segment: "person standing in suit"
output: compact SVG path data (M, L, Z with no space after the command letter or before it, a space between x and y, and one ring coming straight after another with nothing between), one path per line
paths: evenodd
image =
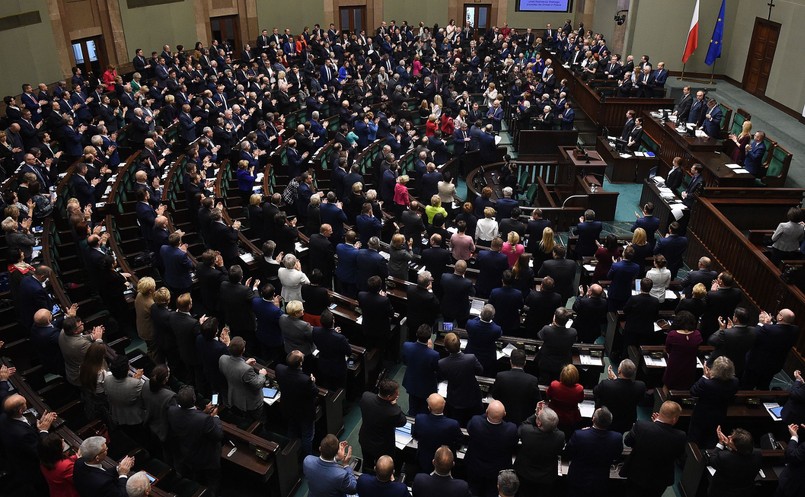
M682 123L688 122L688 117L690 112L693 99L691 95L691 90L689 86L684 86L682 92L682 96L680 100L677 104L674 113L677 117L677 122Z
M685 173L681 166L682 161L681 157L675 157L672 162L672 168L669 172L666 178L665 182L665 186L670 189L675 193L682 184Z
M572 363L572 345L577 342L577 330L566 326L572 315L571 311L561 306L555 311L552 323L542 328L536 337L544 342L538 353L539 377L540 384L547 384L558 378L565 365Z
M433 496L448 497L468 497L471 495L467 482L459 479L454 479L451 474L454 464L454 454L452 449L445 445L443 445L436 450L432 461L434 469L431 474L420 473L415 476L412 486L412 493L413 497L429 497Z
M341 334L340 328L334 327L334 317L330 309L325 309L320 316L320 326L314 327L312 332L314 345L319 350L318 361L318 373L317 384L327 389L336 390L343 388L346 382L347 364L346 357L350 356L352 349L346 337Z
M408 416L414 416L427 412L428 405L427 400L429 396L437 391L437 378L439 358L439 353L433 350L433 344L431 340L432 330L429 324L421 324L417 329L415 342L405 342L402 347L402 359L406 369L402 384L408 394L409 404Z
M178 295L189 292L192 286L192 272L195 268L195 264L190 258L187 252L188 245L182 242L183 231L178 230L168 235L168 244L164 246L160 249L160 257L162 261L164 269L164 280L166 285L174 295Z
M355 494L357 482L350 464L352 457L352 449L346 441L339 442L337 436L328 433L323 439L319 447L320 456L310 455L306 456L303 461L303 473L308 483L310 495L313 497L322 496Z
M621 140L627 141L630 134L635 124L635 119L636 112L633 110L628 110L626 114L626 121L623 128L622 132L620 136Z
M277 295L274 286L267 282L261 287L260 296L252 297L252 307L256 320L256 337L261 347L261 357L274 362L280 362L285 355L282 333L279 324L280 317L284 314L281 309L281 297Z
M389 298L383 288L383 281L380 276L374 275L368 278L366 291L358 292L358 303L361 309L363 320L361 327L366 345L370 347L378 347L385 351L388 347L391 334L391 324L390 320L395 314ZM380 257L379 253L372 251Z
M662 404L658 413L653 413L651 421L637 421L629 432L624 435L624 445L633 449L622 468L620 474L628 479L626 497L660 497L669 485L673 485L676 460L684 454L686 440L684 432L674 428L681 413L681 406L673 401L667 401Z
M407 316L408 338L410 341L414 336L421 325L433 326L439 313L439 300L431 290L433 279L429 271L424 271L417 276L417 284L406 286L407 306Z
M637 220L632 225L630 229L633 233L638 228L643 228L646 232L648 244L650 245L652 250L654 249L656 242L655 234L660 225L660 220L653 215L654 205L652 202L647 202L642 209L642 217L636 213Z
M681 285L686 298L691 298L693 293L693 287L698 283L702 283L706 288L710 288L718 273L710 269L711 263L710 258L704 256L699 259L696 270L689 271L685 277L681 280L680 285Z
M444 346L449 355L439 360L439 377L447 382L447 410L449 417L458 420L461 425L465 426L471 417L482 411L481 392L475 376L483 373L483 366L473 354L466 354L460 350L460 341L456 333L448 333L444 338Z
M702 173L703 167L701 164L695 164L691 166L691 172L692 176L685 191L680 194L683 200L683 204L689 208L693 206L695 200L704 186Z
M497 372L496 345L496 340L502 336L502 331L500 326L493 322L496 313L494 305L489 304L485 304L482 309L479 316L467 322L466 327L468 338L466 349L466 354L473 354L481 364L483 368L483 375L489 377L494 377Z
M367 473L362 474L358 479L356 487L356 492L359 497L410 497L407 486L401 482L394 481L394 461L390 455L383 455L377 461L374 467L374 475Z
M521 424L518 429L518 435L522 443L514 464L514 469L520 481L522 495L536 495L541 491L550 496L557 477L556 465L558 456L562 453L565 443L565 437L562 431L557 429L559 418L554 410L546 406L544 402L539 402L534 413Z
M108 453L106 439L101 436L93 436L84 440L79 447L80 458L76 461L73 471L73 481L76 489L81 497L101 496L108 497L127 497L126 486L128 476L135 462L135 458L130 456L124 457L115 468L104 469L102 464Z
M510 358L511 370L499 372L489 394L507 406L505 419L519 426L524 421L534 412L541 399L538 378L524 371L526 360L526 353L519 348L512 351Z
M495 237L491 243L491 250L483 250L478 253L476 260L476 266L479 271L475 287L476 295L483 298L488 298L492 290L500 286L503 272L509 267L507 256L500 251L504 243L501 238Z
M355 297L357 294L357 267L358 269L357 257L359 253L360 243L356 241L358 235L353 231L348 231L345 235L345 241L336 245L337 264L335 269L336 289L343 294L350 297Z
M574 230L578 236L575 253L577 259L584 257L590 257L594 255L597 249L596 243L599 239L603 227L601 221L595 221L595 212L591 209L587 209L583 216L579 218L579 223Z
M260 280L253 281L250 277L243 285L243 271L239 264L230 266L228 280L221 283L219 301L220 317L225 325L229 327L233 336L240 336L249 341L255 341L252 347L256 347L256 323L252 307L252 300L256 294L256 290L259 286Z
M708 136L713 139L719 139L721 135L721 122L723 114L719 105L715 99L710 99L707 103L707 110L702 123L702 128Z
M66 375L65 379L72 385L77 387L81 386L79 378L80 367L91 344L95 342L103 343L104 326L98 326L94 327L89 334L83 334L84 330L84 323L78 316L69 316L64 319L58 341L59 345L64 361Z
M508 335L515 335L519 334L520 324L520 316L523 305L523 300L522 293L519 289L512 286L514 279L512 271L508 269L503 272L502 278L503 286L492 290L489 299L489 304L498 311L494 313L494 321L502 330L503 334Z
M10 492L10 495L22 497L47 494L47 487L39 468L38 447L41 439L46 436L52 424L58 416L55 412L44 412L39 420L34 425L23 415L28 408L26 399L18 394L13 394L5 398L3 405L3 412L0 416L0 439L6 454L7 469L11 472L11 483L5 490ZM9 370L5 368L1 383L8 387L8 376Z
M710 336L708 343L715 347L708 360L709 365L713 363L717 357L726 356L732 361L735 367L735 374L738 378L742 378L747 354L752 347L757 337L754 327L749 326L749 311L742 307L736 307L732 319L726 321L719 317L719 331Z
M760 452L755 450L752 435L744 429L736 428L729 437L723 434L719 425L716 430L718 441L715 448L704 452L706 464L716 470L711 479L708 488L708 497L714 497L728 495L735 497L752 497L755 493L755 478L761 468L762 459Z
M379 253L380 245L380 240L376 237L372 237L369 241L367 248L360 250L357 256L357 269L356 282L358 291L365 291L369 290L368 280L373 276L379 277L383 282L388 276L388 264L384 257Z
M130 367L128 359L125 355L117 355L111 362L109 366L111 377L107 376L104 383L103 388L109 407L110 417L114 424L130 436L134 437L143 435L141 427L145 418L145 412L142 397L142 390L146 382L143 378L143 370L139 369L130 377Z
M514 423L504 421L506 410L503 404L497 400L493 400L489 405L484 415L476 415L469 422L467 428L469 439L466 457L468 476L468 482L473 495L484 497L494 497L498 495L496 485L499 471L512 468L512 458L518 442L517 427Z
M778 486L774 497L794 497L801 496L805 485L805 474L803 471L803 461L805 461L805 445L799 443L798 430L801 428L805 428L805 424L789 424L788 428L790 439L785 451L785 467L778 477Z
M635 380L636 374L636 367L632 360L624 359L618 364L617 376L610 365L607 371L608 379L600 382L593 390L596 407L604 407L608 408L613 418L609 428L613 431L622 434L630 430L637 418L637 407L644 399L646 387L644 382Z
M448 446L454 453L460 445L462 435L459 422L444 415L444 411L446 403L445 399L437 393L433 393L427 399L427 412L417 414L412 429L412 436L418 441L417 456L419 473L431 473L434 468L432 454L441 446Z
M221 476L221 447L223 435L222 423L218 416L218 406L208 405L202 410L196 409L196 397L194 387L185 384L176 395L177 404L168 408L167 414L170 436L177 451L176 465L182 475L206 486L212 495L216 495L220 486Z
M707 340L712 333L716 332L719 328L719 317L725 320L733 316L735 309L741 301L743 297L742 291L735 286L735 281L731 273L727 272L722 272L716 278L712 284L711 289L706 296L706 307L704 312L701 317L700 330L704 339Z
M776 322L772 321L771 315L765 311L761 313L759 319L761 326L755 328L756 339L747 356L744 376L742 380L742 388L767 390L774 375L781 370L789 351L794 345L799 335L799 328L795 323L795 314L789 309L781 309L776 316Z
M371 467L382 455L393 454L395 449L395 428L406 425L406 418L401 409L396 403L399 396L399 386L395 380L385 379L380 381L377 394L370 392L364 392L359 402L361 413L362 423L359 433L359 439L365 463L364 471Z
M312 453L312 444L314 433L315 404L318 394L318 390L313 376L301 371L304 359L304 353L294 349L287 357L286 364L276 364L276 377L282 397L281 407L288 426L288 437L292 439L300 438L301 442L301 454L306 456Z
M757 178L763 178L766 174L766 166L763 165L763 159L766 153L765 137L766 138L765 132L761 131L757 131L754 135L752 142L745 147L746 152L743 164L744 168Z
M262 389L265 385L267 371L263 368L257 370L255 366L256 362L253 358L247 359L243 357L246 347L245 341L240 337L232 337L228 347L230 355L224 355L219 358L219 368L228 385L228 404L251 419L257 421L262 421L263 415L263 400Z
M223 220L221 210L216 208L211 211L210 216L209 239L205 240L208 247L219 252L223 256L225 267L230 267L238 262L239 255L238 248L238 231L241 225L240 221L236 220L229 227Z
M572 497L586 496L597 497L604 497L609 495L609 474L611 465L619 458L623 451L623 441L621 433L610 429L613 421L613 414L605 407L599 407L594 412L592 418L592 427L575 431L568 442L565 452L570 461L567 477L568 489L568 495Z
M603 288L598 284L591 284L585 295L583 292L583 287L580 287L580 295L575 299L572 310L576 315L574 322L574 328L577 330L580 342L585 343L593 343L602 336L602 327L607 323L607 300L603 293Z
M456 322L460 328L465 326L470 314L470 298L475 296L475 288L470 280L464 276L468 265L465 260L458 260L455 264L453 274L442 274L441 283L443 294L441 301L441 312L446 322Z
M555 312L558 308L562 306L562 296L554 291L555 287L554 279L550 276L543 276L541 285L536 285L529 293L524 302L527 309L524 326L527 331L526 336L532 336L534 330L540 330L545 326L551 323Z
M696 98L692 102L686 123L693 124L697 127L701 126L706 114L706 108L705 95L704 91L700 90L696 92Z
M668 268L671 272L671 278L675 279L684 262L683 257L688 245L688 239L684 236L680 235L680 226L678 222L674 221L668 227L668 232L664 237L657 241L654 250L655 255L660 254L666 257Z
M703 376L691 387L690 394L698 399L693 410L688 431L688 440L695 442L701 447L709 447L714 445L716 441L716 427L722 425L727 419L727 409L739 388L739 384L732 361L727 356L722 356L715 359L711 369L705 362Z

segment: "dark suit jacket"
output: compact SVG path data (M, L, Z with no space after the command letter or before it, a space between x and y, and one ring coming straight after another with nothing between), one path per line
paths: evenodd
M545 371L558 374L563 366L572 362L572 345L577 342L577 331L573 328L560 327L552 325L547 325L540 330L537 335L538 339L543 340L543 344L538 354L540 372Z
M656 241L655 234L660 225L660 220L653 216L644 216L639 218L632 224L631 229L632 233L636 228L642 228L646 231L648 243L654 248Z
M596 408L603 406L607 407L612 413L613 421L609 429L615 432L623 433L630 430L636 419L636 407L642 401L646 391L645 383L641 381L634 381L621 378L611 380L607 379L596 385L593 391L595 398Z
M519 425L535 412L537 403L541 400L538 379L534 376L520 369L514 369L499 372L496 376L490 393L494 399L501 401L506 406L506 415L505 419Z
M572 308L576 315L574 319L573 325L578 332L580 341L584 343L593 343L597 338L601 336L602 325L606 324L607 320L607 300L603 296L599 297L589 297L585 296L576 298Z
M357 262L357 257L359 253L359 249L355 248L354 246L343 243L336 246L336 252L338 256L338 262L335 273L337 279L343 283L354 284L356 283L358 263Z
M762 459L761 454L757 451L747 454L741 454L725 449L716 449L705 451L705 461L717 471L710 480L708 491L708 496L752 497L754 493L754 480L761 467Z
M538 291L532 290L525 300L525 304L528 308L525 321L525 327L529 335L533 334L534 330L539 330L543 327L551 323L556 309L562 306L563 302L561 294L551 291Z
M447 321L457 320L461 322L466 320L469 316L470 304L469 298L475 295L475 289L471 280L465 277L454 274L442 274L441 287L443 294L441 305L441 310L444 316Z
M782 368L789 351L794 345L799 335L799 326L778 323L776 324L768 324L755 328L756 339L752 348L747 355L746 370L747 374L757 377L761 380L770 378ZM768 385L759 384L758 388L767 388Z
M484 478L496 478L499 471L512 467L512 458L518 442L517 427L514 423L504 421L500 424L491 424L484 415L475 415L469 422L467 426L469 441L465 459L467 466L468 473Z
M318 233L310 236L309 247L310 250L309 257L311 271L318 268L324 276L324 285L330 288L331 282L335 267L335 248L328 238Z
M9 418L4 412L0 417L0 439L8 457L7 461L9 470L11 470L16 481L29 485L36 481L44 486L39 468L38 447L40 436L36 427L22 421ZM7 386L8 382L2 382Z
M199 284L201 296L201 300L207 312L208 313L217 314L218 304L218 299L221 283L228 278L226 271L222 268L213 267L206 264L203 264L198 267L196 274Z
M200 325L198 320L191 315L180 312L173 312L170 317L170 327L176 340L179 356L182 362L189 368L200 364L196 350L196 339L200 332Z
M315 404L318 394L318 389L311 376L300 369L290 368L283 364L276 364L276 377L282 396L282 409L286 418L312 423L315 415Z
M562 299L561 305L564 305L571 296L575 295L575 277L578 267L575 261L568 259L549 259L544 262L537 275L539 277L551 276L555 282L554 290L561 295Z
M502 253L489 250L483 250L477 255L476 262L476 266L479 272L476 282L476 291L477 295L484 298L488 297L493 289L501 285L502 277L503 272L508 268L508 260L506 255Z
M700 332L704 335L709 335L718 330L719 326L718 321L718 316L722 317L726 320L732 318L735 309L742 299L742 294L741 289L734 287L728 288L720 288L714 291L708 291L706 298L706 308L701 318Z
M683 257L688 245L688 239L680 235L671 234L657 241L655 246L654 253L664 255L667 260L667 266L674 276L678 270L682 267L683 261Z
M464 409L480 407L481 403L481 391L475 376L483 373L483 368L478 360L474 355L457 352L439 360L439 377L448 382L447 397L451 406L458 409Z
M83 458L76 460L73 470L73 482L75 487L79 494L83 496L114 497L127 497L127 493L125 489L127 478L120 478L114 468L104 470L88 466ZM220 450L217 458L220 460Z
M525 480L534 485L544 485L548 486L557 479L557 456L561 453L565 443L565 438L563 432L555 429L549 432L543 431L536 426L536 417L533 413L519 427L518 431L522 444L514 464L514 469L521 480Z
M406 425L406 418L399 406L381 398L373 392L364 392L359 402L363 422L359 432L359 440L364 456L368 455L376 457L383 455L394 454L395 448L395 427L400 427ZM371 465L375 461L366 461Z
M672 485L674 481L675 461L683 455L685 449L686 437L684 432L664 423L647 421L638 421L624 437L624 444L632 448L632 452L621 470L621 474L640 486L653 488Z
M678 102L676 110L677 114L678 122L687 122L688 117L691 109L692 102L695 97L690 93L687 97L683 96L679 103Z
M356 487L356 493L361 497L410 497L407 486L404 483L396 481L387 481L383 482L378 480L377 476L368 474L363 474L358 479Z
M726 420L728 407L734 398L739 386L737 378L723 381L709 378L702 376L690 389L691 395L698 398L693 410L687 439L697 442L701 446L708 446L715 441L715 428Z
M389 298L378 293L367 292L359 292L357 299L362 312L363 319L362 328L367 345L385 347L387 341L391 335L391 328L390 319L393 315L394 311Z
M72 176L71 183L76 198L78 199L82 209L87 205L93 205L95 201L95 187L90 184L87 178L84 178L76 174Z
M733 327L718 331L709 337L708 343L714 346L715 350L711 353L708 363L712 364L712 361L721 356L727 356L734 364L736 377L741 378L745 368L747 354L751 350L756 338L755 327L738 325Z
M421 256L420 263L424 265L431 274L434 281L434 287L437 292L441 292L441 278L444 273L449 271L447 265L452 263L451 253L446 249L439 247L430 247L423 250Z
M421 473L416 475L412 487L413 497L429 497L433 496L448 497L470 497L469 486L465 480L455 479L451 476L441 476L434 474L429 474Z
M709 290L712 284L712 282L717 276L717 272L710 270L702 270L698 269L689 272L681 282L685 296L685 297L690 298L692 297L692 292L693 288L696 284L701 283Z
M211 222L209 230L209 240L206 240L210 248L214 250L218 250L221 254L227 267L237 263L239 258L238 245L238 233L235 229L220 222Z
M520 312L523 307L523 300L522 293L519 289L506 286L493 289L489 298L489 303L495 307L495 313L494 322L500 326L505 334L509 335L518 331L520 327Z
M220 314L225 324L231 327L234 334L246 332L255 332L256 328L255 318L252 307L252 299L254 296L252 289L239 283L232 283L228 281L223 281L220 286L220 293L219 297L220 307Z
M790 440L785 451L785 457L786 467L779 476L778 490L782 490L781 495L789 497L801 496L805 487L805 471L802 470L805 465L805 444L798 441Z
M417 457L420 473L429 473L434 470L432 462L436 449L445 444L455 451L459 447L462 437L459 422L446 416L429 414L418 414L412 427L412 436L418 441Z
M608 299L612 300L615 299L619 301L624 302L628 300L631 294L631 290L634 286L634 282L635 278L639 277L640 267L638 263L624 259L613 264L606 278L612 281L608 289Z
M625 316L624 335L625 342L629 345L643 345L650 344L654 331L654 322L658 319L659 315L660 304L658 299L646 293L640 293L629 298L623 308Z
M388 277L388 267L387 262L380 253L375 250L366 249L362 249L358 252L357 259L357 278L356 282L358 289L362 291L368 289L368 279L372 276L380 276L383 281Z
M409 336L413 336L422 324L433 326L439 313L439 300L434 293L418 286L409 285L406 289L407 301L407 324L409 332Z
M594 255L597 249L596 241L599 239L603 227L601 221L586 221L576 225L576 232L578 236L578 239L575 250L577 258L585 257Z
M565 452L571 460L568 472L568 487L575 489L584 489L594 495L608 495L603 489L608 488L610 465L623 453L623 446L622 435L615 431L590 428L575 431L568 442Z
M167 413L171 437L177 445L179 467L200 471L220 468L221 454L221 442L223 435L222 421L199 410L184 409L178 406L170 406Z
M164 269L163 277L167 286L176 289L189 289L192 285L192 278L191 273L194 267L193 263L190 259L188 254L177 247L166 245L160 249L160 253Z
M672 170L668 174L665 183L666 187L676 192L678 188L682 185L683 179L685 174L681 167Z
M484 322L479 317L470 320L466 323L466 327L468 338L468 343L465 350L467 354L473 354L483 366L485 376L493 376L497 373L496 346L496 341L502 334L501 327L493 322Z
M33 324L33 319L34 315L38 310L43 308L51 310L54 302L38 280L31 274L24 276L20 282L15 301L15 305L18 310L20 318L20 323L25 330L30 330Z

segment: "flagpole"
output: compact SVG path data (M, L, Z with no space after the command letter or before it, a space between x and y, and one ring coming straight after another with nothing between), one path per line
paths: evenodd
M684 80L685 67L686 65L684 62L683 65L682 71L680 77L676 78L679 80Z
M713 63L711 75L710 79L710 83L712 86L714 77L716 62L717 64L717 58Z

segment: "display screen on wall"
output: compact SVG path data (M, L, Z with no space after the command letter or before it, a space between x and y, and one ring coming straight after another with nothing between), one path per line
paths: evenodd
M516 0L516 11L523 12L570 12L572 5L572 0Z

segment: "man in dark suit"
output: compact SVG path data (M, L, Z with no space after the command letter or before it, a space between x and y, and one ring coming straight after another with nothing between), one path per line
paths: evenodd
M492 290L489 299L489 303L496 309L494 321L502 330L504 335L514 335L518 334L520 327L520 314L523 307L523 299L522 292L518 289L511 286L514 278L511 270L508 269L503 272L502 278L503 286Z
M476 266L479 271L476 281L475 289L478 297L488 298L492 290L501 284L503 272L508 268L508 260L506 255L500 252L503 245L503 240L497 237L491 242L491 250L483 250L479 252L476 258Z
M603 293L603 288L598 284L592 284L588 289L587 294L581 294L575 300L572 308L576 315L574 322L574 326L578 332L579 336L579 340L583 343L594 343L602 334L602 326L606 324L608 308L607 300Z
M160 258L164 267L163 276L165 284L170 290L173 295L179 295L183 293L189 292L192 286L192 272L195 268L195 264L190 258L187 253L188 247L187 243L182 243L182 237L183 233L180 231L176 231L168 236L168 244L160 247Z
M498 474L501 470L512 468L512 459L519 440L517 433L517 425L511 422L504 421L506 410L503 404L498 400L494 400L489 404L485 415L476 415L469 422L467 426L469 441L465 460L467 465L468 479L473 495L481 497L495 497L499 495L496 486Z
M364 392L359 402L363 422L359 432L359 439L365 463L371 468L381 455L393 454L395 449L395 428L406 425L406 418L397 403L399 395L399 386L395 380L385 379L379 383L378 393ZM363 466L366 472L367 466Z
M713 282L717 276L717 272L710 270L711 262L710 257L702 256L698 262L698 269L689 272L680 282L681 286L686 298L691 298L693 289L696 284L701 283L707 288L711 287Z
M401 231L407 239L412 239L416 240L420 238L422 234L426 229L419 211L420 205L418 201L412 201L408 209L402 212L400 219Z
M444 346L449 355L439 360L439 374L440 378L447 381L448 415L457 420L465 427L470 418L482 410L480 387L475 376L483 373L483 367L474 355L461 352L459 337L454 333L448 333L444 338Z
M779 477L778 489L774 497L785 497L801 495L803 487L805 489L805 474L803 471L803 461L805 461L805 444L801 444L798 437L798 430L805 425L800 425L792 424L788 426L788 430L791 437L785 451L785 459L786 465Z
M691 172L692 176L685 191L680 194L683 200L683 204L689 208L692 207L696 198L699 194L704 185L702 173L703 167L701 164L694 164L691 168Z
M623 308L625 319L623 338L625 352L627 347L633 345L656 345L665 341L662 333L654 333L654 324L659 317L660 304L658 299L649 293L653 287L653 280L644 277L640 282L640 293L632 296L627 300Z
M101 436L93 436L84 440L80 446L81 457L75 463L73 470L73 484L81 497L99 496L110 497L127 497L126 486L128 476L135 461L134 457L126 456L119 462L116 468L103 469L102 463L107 456L108 449L105 438ZM220 448L217 459L220 460Z
M401 482L394 481L394 475L395 463L391 456L384 455L379 458L374 466L374 474L364 473L358 479L356 489L356 493L361 497L411 497L406 485Z
M18 289L15 295L15 305L19 314L19 323L25 330L30 330L34 322L35 313L40 309L46 309L51 310L55 303L48 293L43 285L53 274L52 270L47 266L41 265L36 267L33 273L26 275L21 281Z
M731 320L719 319L719 330L708 338L708 343L715 347L708 359L708 364L712 365L713 361L720 356L726 356L733 362L735 369L735 377L743 378L747 354L751 349L757 337L754 326L749 326L750 317L748 310L742 307L736 307Z
M562 431L557 429L559 418L554 410L541 403L537 407L534 413L519 426L518 431L522 444L514 464L514 468L520 480L522 495L537 495L543 491L552 496L553 484L557 479L556 462L565 445L565 437Z
M503 198L499 198L495 204L497 219L499 222L504 219L509 218L513 209L519 205L517 201L512 198L513 190L511 187L506 187L502 189L503 194ZM500 232L504 237L508 233Z
M576 243L575 254L577 259L584 257L590 257L594 255L597 249L597 242L603 228L601 221L595 221L595 213L592 209L588 209L580 219L575 229L578 239Z
M444 293L441 284L442 275L449 271L447 266L452 262L450 251L443 246L443 238L439 233L435 233L430 236L428 248L424 249L421 254L420 263L424 265L427 271L429 272L433 282L433 290L436 297L441 298Z
M574 295L575 291L575 279L578 266L574 260L565 259L566 253L566 248L561 245L556 245L553 249L552 254L553 258L544 262L537 275L539 277L551 276L554 281L556 292L560 294L562 299L561 304L564 305L570 297Z
M624 433L630 429L636 420L636 408L644 399L646 387L644 382L635 380L636 372L636 365L629 359L623 359L618 366L617 376L610 365L607 371L608 379L600 382L593 390L596 407L605 407L609 409L614 419L609 427L613 432Z
M193 304L190 293L182 293L176 298L177 311L170 314L170 328L176 342L176 346L181 363L175 365L171 362L171 373L185 383L199 387L203 385L202 378L201 362L197 356L196 339L200 333L200 322L190 313Z
M755 479L761 467L762 459L760 452L755 450L752 435L746 430L739 428L734 429L730 436L723 435L719 426L717 433L719 441L715 448L704 452L706 464L714 469L715 473L710 480L708 491L708 496L727 495L738 497L750 497L755 495Z
M424 202L429 203L432 196L438 194L438 184L443 178L441 173L436 170L436 164L431 162L427 164L425 173L421 179L421 184L419 185L420 199Z
M721 137L721 121L723 117L723 113L719 105L715 99L710 99L707 104L707 111L703 120L702 127L709 138L718 139Z
M394 311L386 292L382 289L383 281L379 276L374 275L368 278L366 291L360 291L357 298L362 314L362 328L365 345L369 347L378 347L382 350L392 349L388 345L391 337L391 326L390 319L394 316Z
M627 119L625 123L620 137L623 141L627 141L630 134L635 125L635 110L628 110L626 114Z
M427 412L417 413L412 429L412 436L418 441L417 456L419 472L427 474L433 471L433 455L440 446L446 446L455 451L460 445L462 436L459 422L444 415L445 399L437 393L433 393L427 399Z
M789 351L794 345L799 335L799 328L795 323L795 314L789 309L781 309L776 316L776 322L773 322L771 317L767 312L762 312L759 319L762 325L755 328L756 339L752 348L747 355L745 373L741 386L746 389L754 389L767 390L774 375L781 370Z
M222 423L218 416L218 406L207 405L203 410L196 409L196 395L192 386L186 385L181 388L176 396L178 404L168 408L167 414L170 436L175 444L177 455L176 467L184 475L207 486L212 495L216 495L220 486L221 474L221 446L223 435Z
M684 262L683 257L688 245L688 238L679 234L680 226L678 222L674 221L668 227L668 232L664 237L657 241L654 250L655 255L660 254L666 257L668 269L671 271L671 278L675 279Z
M716 332L719 328L719 323L718 318L729 319L734 313L735 309L741 301L743 297L742 291L735 286L735 281L731 273L723 272L718 275L706 297L706 305L705 310L701 317L700 329L703 339L707 340L712 333Z
M223 222L221 211L216 208L211 211L210 217L209 240L205 240L210 248L219 252L223 258L226 267L230 267L238 262L239 255L238 248L238 231L240 227L240 222L236 220L230 227Z
M555 311L562 306L562 296L554 291L555 285L552 276L545 276L542 280L542 284L537 288L531 290L526 298L524 303L527 308L525 323L526 337L534 337L534 330L539 330L552 322Z
M443 274L441 281L443 296L441 300L441 311L446 322L451 322L455 321L459 327L463 327L466 323L470 314L470 298L475 296L475 289L471 280L465 277L465 273L467 268L467 262L460 260L456 262L453 274Z
M47 435L50 428L58 415L54 412L43 412L40 420L35 420L35 427L23 414L28 408L26 399L17 393L6 397L3 403L3 412L0 416L0 439L6 454L7 468L11 473L11 484L7 489L10 495L18 496L47 495L47 486L40 472L38 450L40 439ZM2 382L8 387L6 375ZM5 373L10 372L5 368Z
M71 184L76 198L78 199L82 209L89 205L94 205L96 198L96 191L95 187L100 183L101 179L97 178L91 179L87 178L88 169L86 164L82 162L77 165L74 173L71 179Z
M318 269L322 272L323 284L327 289L332 289L332 282L335 266L335 246L331 243L330 239L333 233L332 227L328 224L321 224L319 232L314 234L310 237L308 246L310 250L309 256L310 268L311 273L314 269Z
M673 401L666 401L661 406L659 412L652 415L652 421L637 421L632 428L624 437L624 444L633 450L619 473L627 478L628 490L626 494L629 497L660 497L669 485L674 483L676 462L684 453L686 441L685 432L674 428L681 412L681 406Z
M677 122L686 123L690 112L693 99L691 95L691 90L689 86L684 86L682 92L682 96L680 100L677 104L674 113L677 117Z
M356 283L358 291L364 291L368 290L368 281L371 276L378 276L383 282L388 276L388 267L386 259L379 253L380 245L380 240L376 237L372 237L369 241L367 248L359 251L357 257L357 266Z
M699 90L697 92L695 100L692 101L690 111L688 114L687 123L693 124L697 127L701 125L705 117L707 104L706 105L704 91Z
M572 315L571 311L561 306L555 311L552 323L542 328L536 337L544 342L539 352L539 378L540 384L550 384L551 381L559 378L559 373L564 366L572 362L572 345L577 342L577 331L571 327L567 327L567 323Z
M354 231L348 231L345 236L345 241L336 245L336 252L338 259L338 263L335 270L336 284L336 289L341 293L350 297L357 296L357 259L360 243L356 242L357 236Z
M432 496L449 497L468 497L471 495L467 482L452 477L451 472L454 466L454 455L453 451L450 447L443 445L436 450L432 461L434 470L431 474L423 473L417 474L412 485L412 491L413 497L428 497Z
M421 413L427 412L427 400L429 396L437 391L437 380L439 353L434 350L431 338L431 327L427 324L421 324L416 331L416 341L404 343L402 349L402 359L406 367L403 383L409 398L409 416L415 416Z
M334 328L334 317L330 309L325 309L320 316L321 326L313 327L313 341L319 351L318 360L318 371L317 384L325 388L336 390L344 387L346 381L347 363L346 357L351 354L351 347L346 337L340 333L340 328Z
M665 182L665 186L670 189L676 194L681 184L682 186L683 179L686 174L681 165L682 160L681 157L675 157L672 162L672 167L667 176Z
M647 202L642 209L642 217L636 214L637 219L632 225L630 229L633 233L638 228L643 228L646 232L648 244L653 248L655 247L656 241L655 233L659 228L660 224L660 220L653 215L654 205L652 202Z
M755 176L757 178L763 178L766 174L766 170L763 165L763 158L766 152L765 138L765 134L763 131L759 131L754 134L752 142L746 146L746 153L743 165L745 169Z
M613 421L613 414L605 406L595 409L592 419L593 427L575 431L568 442L565 452L570 459L570 463L567 476L568 490L568 495L574 497L584 496L597 497L604 497L610 495L609 488L609 478L610 468L614 461L618 459L623 451L623 444L622 435L616 431L610 429Z
M259 280L252 282L250 277L245 284L241 283L243 279L243 271L239 265L232 265L229 270L228 280L221 283L220 287L219 302L220 319L230 328L232 337L240 336L245 339L251 348L256 346L256 322L252 307L252 300L256 295L255 288L259 286Z
M406 285L408 339L411 340L418 331L421 325L433 326L439 313L439 300L431 290L433 279L429 271L424 271L417 276L417 285ZM424 396L423 399L423 408L424 406Z
M489 377L493 377L497 372L496 347L496 340L502 336L501 327L493 322L496 311L493 305L485 304L482 309L479 316L467 322L466 326L468 339L465 353L474 355L483 367L483 374Z
M314 433L315 404L318 394L318 389L312 376L302 371L304 353L294 349L287 357L286 364L276 364L276 377L282 396L282 410L288 426L288 437L294 439L301 438L301 451L303 457L312 453L312 444Z
M506 408L505 420L512 422L519 426L526 419L535 412L537 404L541 399L538 378L524 371L526 360L526 353L520 349L516 349L511 352L510 360L511 370L498 372L490 393L493 398L499 400Z

